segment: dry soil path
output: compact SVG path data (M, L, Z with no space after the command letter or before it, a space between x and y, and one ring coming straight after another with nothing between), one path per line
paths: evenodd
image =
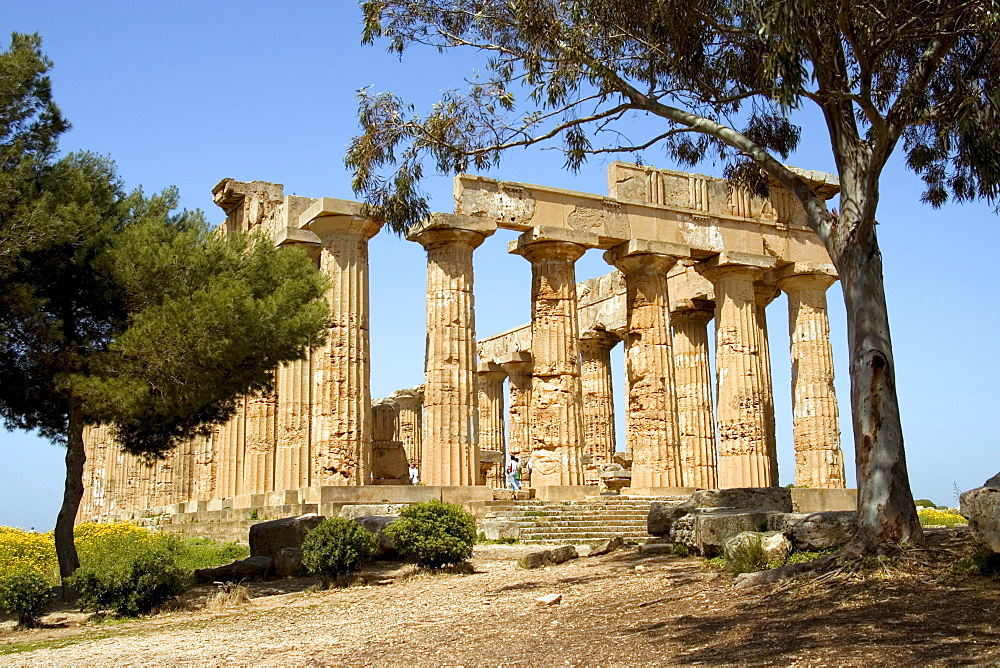
M28 640L41 640L40 649L0 655L0 664L29 666L138 665L148 666L207 665L293 666L298 665L578 665L779 664L840 665L987 664L1000 661L1000 583L986 578L948 578L926 571L903 575L890 568L883 577L841 578L822 583L746 591L735 589L728 575L705 569L701 559L668 556L642 557L634 549L530 571L517 568L515 560L524 546L477 547L474 574L412 575L382 586L359 586L322 592L301 592L255 598L249 606L211 613L201 610L169 613L122 625L93 625L20 633L0 632L0 653ZM562 595L561 602L546 606L535 599L553 593Z

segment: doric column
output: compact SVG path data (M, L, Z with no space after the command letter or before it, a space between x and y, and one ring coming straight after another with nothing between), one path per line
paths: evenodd
M582 366L581 372L584 430L584 452L591 456L591 463L585 467L587 484L598 484L601 465L611 463L616 447L615 420L612 386L611 351L620 340L618 335L601 330L589 330L582 334L580 341Z
M279 367L277 371L278 405L275 462L275 491L291 490L311 485L310 468L311 377L309 356L312 352L307 350L307 358L290 362Z
M390 396L398 405L397 421L394 438L403 444L409 465L421 466L422 438L423 385L410 389L398 390Z
M754 284L775 262L774 258L734 252L724 252L699 264L697 269L713 283L716 299L716 350L719 453L718 458L719 488L776 486L778 482L777 463L768 451L767 436L768 423L765 417L764 374L761 363L758 315Z
M680 435L681 441L683 486L711 489L718 487L715 433L712 399L709 340L707 326L714 316L714 303L702 300L691 300L687 303L671 312L671 322L673 337L673 354Z
M256 395L247 399L246 442L246 463L244 473L244 493L261 493L274 491L277 395L273 393Z
M495 363L479 363L477 370L477 381L479 397L479 447L481 451L493 451L501 453L505 453L504 412L504 396L503 385L507 376L506 372Z
M584 485L581 457L583 450L583 419L578 311L574 262L589 248L597 245L597 235L558 228L531 228L510 244L510 251L528 259L532 268L532 390L530 395L532 478L532 486L563 485Z
M499 360L500 366L507 374L509 381L509 402L507 426L507 453L520 456L531 451L529 411L530 406L532 357L529 352L517 351L506 355Z
M777 271L778 285L788 296L790 341L792 370L793 429L796 458L795 485L822 488L845 488L844 460L839 441L839 416L834 384L834 372L826 297L826 291L837 277L833 266L797 264Z
M625 339L627 394L627 434L633 459L632 488L665 487L681 487L683 482L681 445L679 432L672 348L669 326L669 305L667 283L667 273L679 259L691 255L688 247L675 244L631 241L607 251L605 258L625 275L627 293L626 302L627 331Z
M775 411L773 393L773 385L766 314L766 307L781 293L775 285L761 282L756 282L755 287L755 301L757 312L758 331L764 407L764 415L766 422L766 439L769 456L773 461L777 461L777 446L775 424Z
M427 309L427 337L423 418L421 481L429 485L477 485L481 481L477 454L478 428L478 391L476 385L476 348L473 293L473 251L497 228L494 221L450 214L434 214L406 236L422 245L428 254Z
M364 485L371 481L371 415L369 339L368 241L381 229L381 224L360 216L357 203L321 197L299 217L301 227L316 234L320 238L319 267L332 285L327 294L330 316L326 343L312 351L311 485Z

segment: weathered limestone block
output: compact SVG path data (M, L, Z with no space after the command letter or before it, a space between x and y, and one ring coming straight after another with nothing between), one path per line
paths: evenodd
M624 546L624 539L619 536L615 536L592 547L587 555L588 557L602 556L617 550Z
M964 492L960 498L960 513L969 520L969 528L977 543L996 553L1000 553L1000 484L992 483L998 477L994 477L989 483L995 486L985 486Z
M755 531L769 526L770 518L774 511L759 510L750 511L713 510L711 511L702 511L688 515L675 522L671 537L675 543L685 544L693 551L704 556L711 556L722 551L726 538L742 531Z
M773 516L768 529L781 531L789 537L794 548L799 550L818 551L833 548L844 544L849 541L855 532L857 513L854 511L830 511L813 513L792 513Z
M290 577L298 575L301 569L303 554L301 548L289 547L279 549L274 557L274 569L277 576L281 578Z
M277 398L273 393L253 396L246 399L246 436L245 453L246 461L243 474L244 480L242 493L266 493L274 490L276 434Z
M735 488L712 490L699 490L692 495L689 502L694 508L731 508L749 510L772 510L787 513L792 512L791 490L785 488L774 487L770 488Z
M480 478L480 484L485 485L493 489L501 489L505 484L504 457L504 453L500 451L480 449L479 454Z
M475 327L473 301L473 252L496 228L496 222L466 216L434 214L424 223L409 233L406 237L421 244L428 253L427 306L427 348L425 374L421 476L423 483L433 485L476 485L479 479L477 451L479 408L475 374L476 370Z
M531 428L532 486L564 485L582 485L584 481L581 459L583 451L583 420L578 313L574 264L588 248L598 244L597 235L554 228L532 228L510 244L511 252L521 255L532 263L532 387L530 403Z
M795 485L813 488L844 488L846 484L843 455L839 441L839 412L834 385L834 370L830 337L826 291L838 277L832 265L796 263L775 273L778 286L788 295L790 344L792 367L793 433L796 455Z
M579 557L576 549L573 545L568 545L557 548L530 553L522 557L518 560L518 564L521 568L528 569L532 569L550 565L557 565Z
M759 542L765 557L768 562L784 561L792 551L792 543L783 533L773 531L767 532L743 531L730 536L724 540L723 550L724 554L734 554L751 549L753 542Z
M372 475L374 484L393 485L410 485L408 461L403 443L394 439L398 422L399 406L393 399L380 399L372 405Z
M633 487L679 487L683 483L681 450L671 336L669 326L669 298L667 290L667 274L679 258L690 256L690 248L674 244L632 241L607 251L604 258L624 273L627 290L627 332L625 338L626 376L628 399L626 421L628 448L633 457L632 482Z
M340 508L338 516L347 519L356 519L361 517L376 516L399 516L401 510L409 504L402 503L381 503L377 504L367 503L362 504L348 504L344 505Z
M650 508L647 518L647 532L653 536L670 536L674 525L679 519L688 515L693 512L694 508L689 502L677 503L654 501L650 503Z
M397 516L367 516L363 517L357 517L353 520L366 530L375 535L378 540L378 549L376 556L380 558L388 556L396 552L396 546L390 538L386 535L384 531L387 526L399 518Z
M775 264L775 258L727 251L698 264L699 271L713 282L716 298L716 351L719 449L718 466L720 487L769 487L778 484L777 463L769 450L764 371L761 360L761 342L754 282Z
M481 529L487 540L518 540L520 537L520 527L516 522L496 520L486 520L481 523Z
M306 359L294 361L278 367L276 382L279 397L276 440L275 490L297 489L311 484L311 470L309 458L310 448L309 438L311 417L310 391L311 379L311 351L306 351Z
M249 543L251 555L273 557L281 548L290 547L301 548L302 542L306 534L317 526L325 517L318 515L310 514L300 516L267 521L251 525L249 533Z

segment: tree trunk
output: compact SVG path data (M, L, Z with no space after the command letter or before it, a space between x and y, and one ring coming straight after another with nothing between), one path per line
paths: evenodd
M63 502L57 518L54 534L55 548L64 589L64 599L68 593L65 583L66 579L75 572L79 565L79 559L75 546L73 533L75 521L83 496L83 477L86 458L83 439L84 422L80 400L71 394L69 399L66 463L66 473Z
M851 395L858 489L858 520L856 534L843 553L847 556L858 556L896 547L905 543L923 544L923 537L908 480L898 402L883 280L881 255L878 246L874 220L856 223L855 234L833 254L842 284L847 312L851 384Z

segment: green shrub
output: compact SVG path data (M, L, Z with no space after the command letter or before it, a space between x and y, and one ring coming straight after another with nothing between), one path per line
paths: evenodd
M927 508L936 508L937 504L928 499L918 499L914 502L916 506L921 506Z
M687 557L690 555L690 551L687 545L680 543L674 543L672 547L672 551L674 555L681 557Z
M977 545L972 554L957 561L953 567L953 572L960 575L978 575L991 576L996 579L1000 579L1000 553L995 553L981 546Z
M232 543L225 543L203 538L189 538L182 541L178 547L178 564L185 572L192 572L197 569L222 565L249 557L249 546Z
M326 585L333 580L357 571L372 558L378 548L378 541L375 535L362 527L355 521L342 518L330 518L324 520L305 536L302 545L302 564L308 571L321 575Z
M820 551L812 551L798 550L791 552L782 565L789 565L807 563L829 555L833 553L833 548Z
M25 628L34 628L38 626L40 617L45 611L52 599L52 593L50 585L46 577L36 571L28 570L22 570L0 579L0 607L12 614L18 615L18 626Z
M743 541L734 541L725 552L726 567L732 574L737 575L742 573L755 572L767 569L769 565L763 546L763 539L758 535Z
M400 514L400 518L386 527L385 533L403 556L422 566L437 568L466 560L471 556L476 537L475 518L457 505L433 500L405 507Z
M98 612L109 610L120 616L134 616L147 613L183 592L188 582L188 575L178 562L183 549L180 541L169 535L149 535L149 538L132 540L129 544L119 540L101 541L90 546L86 560L68 581L69 586L79 592L81 605Z

